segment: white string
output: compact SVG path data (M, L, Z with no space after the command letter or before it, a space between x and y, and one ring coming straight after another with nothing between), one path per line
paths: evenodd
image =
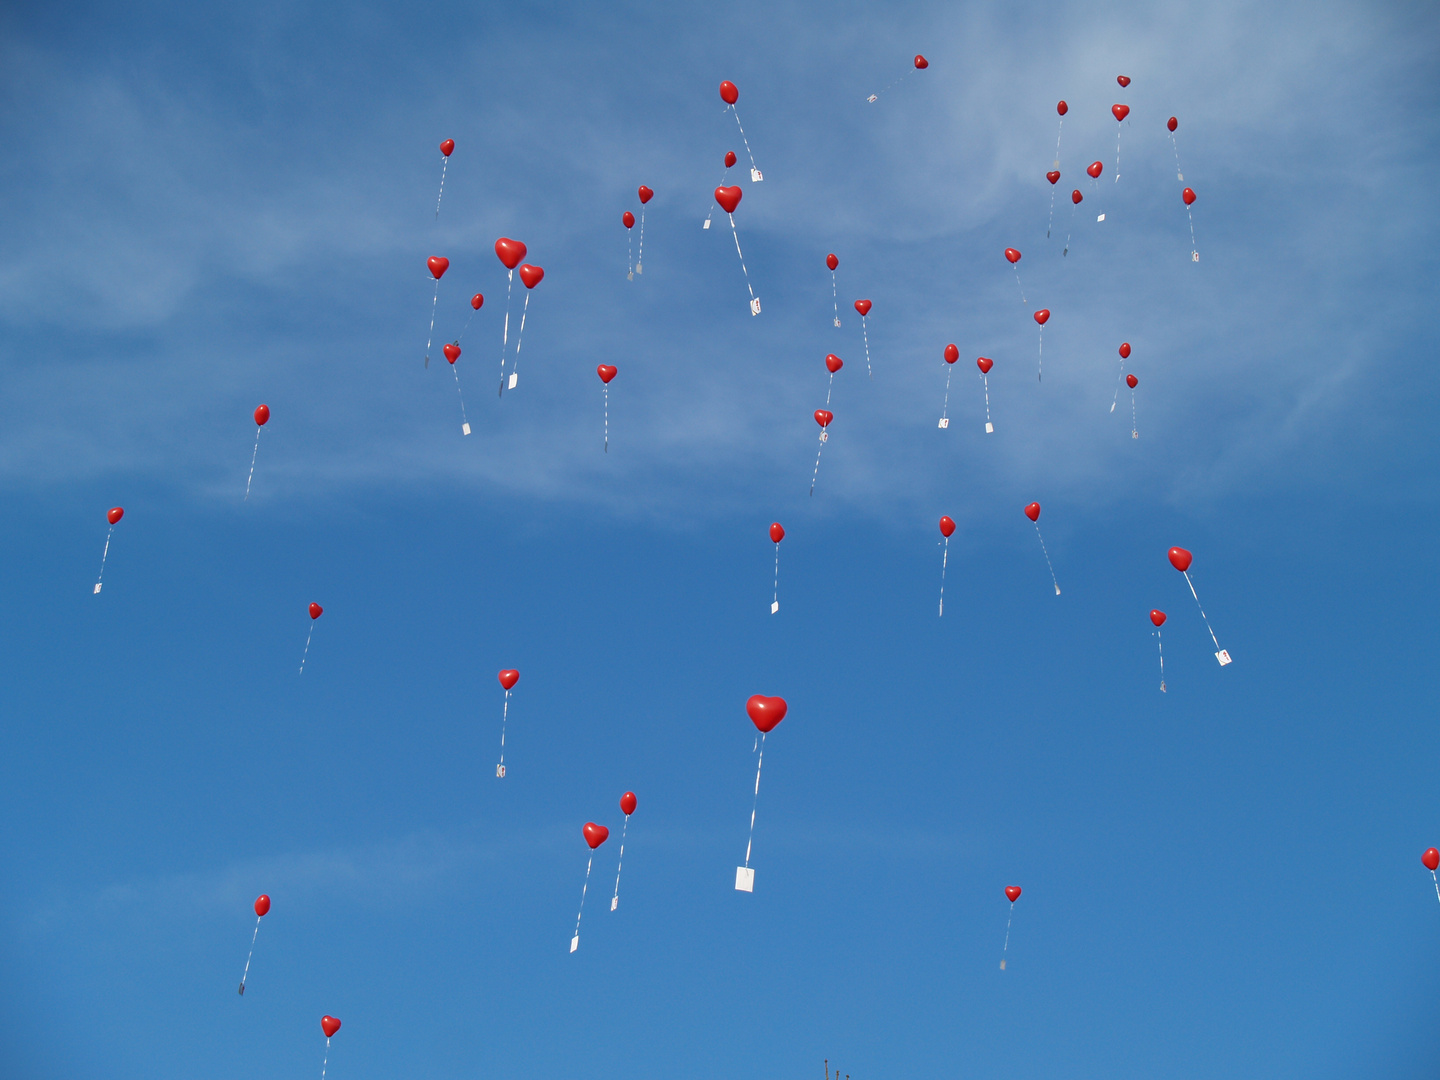
M328 1052L330 1045L330 1037L327 1036L324 1062L322 1064L322 1080L324 1080L327 1068L328 1068Z
M1039 347L1037 355L1037 382L1043 381L1043 324L1040 324L1039 331Z
M634 273L639 274L643 273L643 247L645 211L642 203L642 210L640 222L640 236L638 254L635 265Z
M250 965L255 943L260 925L261 917L257 916L256 926L252 938L252 944L248 955L238 993L243 996L248 976L248 969Z
M733 219L733 214L727 214L731 224L737 250L742 266L742 271L744 274L752 302L756 299L753 289L750 285L748 278L748 271L745 266L743 255L738 240L738 232L735 227Z
M1187 216L1189 219L1190 230L1192 239L1192 262L1199 262L1199 257L1194 235L1193 220L1193 213L1189 205L1187 205Z
M577 921L572 946L578 943L578 939L581 920L583 913L583 907L588 887L588 881L593 863L593 848L592 854L587 862L587 868L584 886L582 888L582 897L577 915Z
M942 558L942 577L940 590L939 609L939 616L943 618L943 613L944 591L946 568L948 564L948 537L945 537L943 541L944 548Z
M1073 228L1077 204L1074 203L1072 198L1072 205L1071 218L1067 230L1067 235L1062 255L1063 258L1068 255L1068 249L1071 237L1073 234Z
M702 228L707 230L710 226L710 223L716 204L713 199L708 213ZM716 186L723 186L729 172L730 166L727 165L722 173L722 177L721 184Z
M752 816L750 826L750 831L744 865L748 868L753 842L753 834L756 812L758 805L758 790L760 782L761 770L763 766L763 756L766 732L760 735L759 755L755 785L754 798L752 805Z
M511 367L510 379L514 382L517 378L518 362L523 340L523 332L528 311L528 300L531 291L527 287L525 301L522 307L522 317L520 326L517 336L517 348Z
M461 335L456 339L455 344L459 345L464 333L468 332L468 328L473 319L477 309L472 307L471 313L462 329Z
M1009 916L1007 919L1007 926L1004 946L1002 950L1002 960L1000 966L1001 970L1005 970L1006 963L1005 954L1008 953L1008 938L1010 934L1011 924L1013 920L1014 901L1012 901Z
M1138 439L1138 426L1136 420L1136 401L1134 389L1132 387L1132 439Z
M813 497L813 493L816 481L818 477L818 468L823 451L823 447L828 440L828 430L822 429L819 439L820 447L817 453L817 457L814 470L812 474L812 483L809 494Z
M1440 900L1440 879L1437 879L1435 871L1432 871L1432 879L1434 879L1436 883L1437 900Z
M742 137L742 142L744 144L752 165L752 171L758 171L754 162L753 154L750 149L741 123L738 116L738 108L733 103L725 106L733 112Z
M1112 405L1110 411L1113 415L1118 401L1118 387L1124 380L1124 358L1122 357L1120 361L1120 369L1117 378L1117 382L1115 392L1112 401Z
M256 460L258 456L258 444L261 428L258 424L254 450L252 453L252 463L247 483L245 497L245 501L248 501L248 496L250 491Z
M1014 270L1017 282L1017 285L1020 289L1022 302L1028 309L1028 302L1025 296L1022 284L1018 274L1018 264L1012 264L1012 269Z
M312 619L309 631L307 634L307 639L304 651L302 654L302 664L300 665L299 674L303 674L303 671L308 653L308 648L313 636L313 631L315 620Z
M602 388L604 392L604 452L608 453L608 384L602 384Z
M438 220L438 214L440 207L441 200L443 197L443 186L448 165L448 156L444 156L442 166L442 180L440 185L439 194L437 197L437 204L435 216Z
M108 555L108 549L111 538L113 534L114 525L112 523L109 527L102 555L102 563L95 587L94 588L94 593L100 593L103 579L103 573Z
M772 604L772 615L778 608L778 563L780 546L778 542L775 545L775 562L774 585L774 594Z
M622 826L622 837L619 854L617 862L617 873L614 896L612 898L612 902L611 911L615 910L618 906L618 890L623 862L623 858L625 839L628 828L628 814L626 814ZM577 921L577 935L578 933L578 919Z
M634 272L633 264L632 233L631 228L626 230L627 240L627 280L633 280Z
M1047 224L1047 239L1050 238L1053 225L1053 213L1055 200L1056 188L1058 184L1058 179L1056 183L1051 185L1052 190L1052 194L1050 206L1049 220Z
M986 416L987 430L991 427L991 421L990 408L988 398L988 374L982 372L982 381L984 389L984 394L986 410Z
M456 386L462 412L462 430L468 432L469 425L463 400L463 394L458 376L458 370L455 364L451 364L452 370L455 376Z
M1155 632L1157 639L1157 644L1159 652L1160 671L1161 675L1160 688L1161 692L1166 692L1166 686L1164 677L1163 654L1163 642L1160 629L1158 626Z
M433 329L438 301L438 292L439 278L436 277L434 297L432 300L432 317L427 341L424 365L428 368L430 357L430 349L433 342Z
M1036 521L1035 526L1042 548L1042 552L1044 555L1049 569L1052 574L1052 582L1054 585L1056 596L1061 595L1061 591L1053 569L1040 529Z
M1120 145L1121 133L1123 130L1123 123L1117 123L1117 140L1116 167L1115 183L1120 179Z
M1058 170L1060 165L1059 155L1061 140L1063 133L1063 114L1059 119L1059 124L1057 130L1057 143L1053 167Z
M502 732L500 744L501 751L500 758L497 769L499 775L503 777L506 726L508 719L508 703L510 691L505 689L504 704L502 710Z
M871 367L870 355L868 349L868 330L866 329L867 319L865 315L862 315L862 336L864 340L866 360L867 362L867 372L872 380L873 378L873 371Z
M1220 651L1220 647L1206 616L1202 606L1199 601L1192 582L1188 575L1188 571L1183 571L1182 573L1191 589L1192 593L1196 601L1204 622L1212 637L1212 641L1215 643L1217 652Z
M950 383L954 365L946 364L947 373L947 377L944 400L942 407L942 420L948 419L948 394L950 387Z
M838 316L838 288L837 286L835 273L832 269L832 299L834 306L834 324L837 328L841 326L841 322Z
M514 270L510 268L507 280L507 303L502 334L502 352L500 364L501 369L500 388L498 396L502 396L505 383L505 373L506 351L508 343L508 324L510 311L511 295L513 284Z
M1172 141L1172 147L1175 156L1177 172L1177 180L1183 184L1184 180L1178 157L1178 145L1176 141L1174 133L1170 131L1170 137Z
M831 372L829 378L829 383L827 389L827 394L826 407L830 404L833 387L834 372Z

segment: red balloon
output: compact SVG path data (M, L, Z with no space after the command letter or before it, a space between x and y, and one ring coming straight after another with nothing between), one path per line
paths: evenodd
M1169 562L1181 573L1188 571L1193 559L1192 552L1179 547L1172 547L1168 553Z
M506 268L512 270L523 260L527 253L526 245L522 242L502 237L495 242L495 251L499 259Z
M924 56L917 54L914 59L914 65L916 69L924 69L929 67L928 62Z
M271 905L271 901L268 895L262 894L254 901L254 909L257 917L262 917L269 912Z
M1048 320L1051 314L1049 309L1039 309L1033 313L1033 317L1037 324L1043 326Z
M601 364L597 366L597 373L603 382L607 384L615 377L618 372L618 368L612 365Z
M638 195L642 205L648 203L655 193L647 186L642 184L638 189Z
M1431 847L1422 854L1422 863L1433 872L1440 868L1440 851L1433 847Z
M827 267L833 271L838 267L839 260L835 254L831 253L827 255L826 260Z
M735 166L737 159L736 154L732 151L727 151L724 161L726 169Z
M340 1019L327 1015L322 1017L321 1026L327 1039L333 1036L342 1026Z
M116 524L124 515L124 508L116 506L110 509L107 513L107 519L110 525Z
M1157 628L1163 625L1167 617L1163 611L1156 609L1149 613L1150 620Z
M714 197L716 201L727 214L731 214L738 207L743 195L742 189L738 186L722 186L715 188Z
M785 717L788 707L784 699L779 697L766 697L758 694L750 697L745 705L747 713L758 730L765 734L774 729Z
M985 357L979 357L976 362L978 367L983 373L988 375L989 370L993 367L993 360Z
M1117 121L1118 122L1123 122L1130 112L1130 108L1126 105L1120 104L1114 104L1111 110Z
M781 542L786 534L783 526L777 522L771 525L769 529L769 535L772 541L777 544Z
M470 302L473 309L478 310L482 307L484 300L483 294L478 293L473 296L472 297Z
M529 264L522 264L519 269L520 276L527 289L532 289L542 281L545 273L543 268Z
M1128 76L1121 75L1117 77L1117 82L1122 88L1127 87L1131 81Z
M1006 248L1004 254L1007 260L1013 264L1018 263L1022 257L1021 252L1013 248Z
M1024 514L1033 522L1037 522L1041 512L1041 508L1039 502L1033 502L1024 507Z
M814 412L814 417L816 421L822 428L826 428L833 421L833 414L830 410L819 409Z
M943 536L947 538L951 536L955 531L956 525L952 518L947 515L943 515L939 520L939 528Z
M1127 374L1126 379L1127 386L1133 390L1138 385L1138 378L1133 374Z
M1196 199L1196 195L1192 188L1186 187L1182 193L1183 200L1187 206L1193 204Z
M1097 178L1103 173L1103 163L1097 160L1087 167L1087 173L1093 178Z
M317 603L311 602L308 609L310 617L314 620L318 619L323 613L323 608Z
M633 791L628 791L622 795L620 802L620 807L624 815L628 816L634 813L637 806L637 797Z
M1072 201L1074 204L1078 204L1083 201L1083 195L1079 189L1074 189L1072 192Z
M719 92L722 99L726 104L731 105L735 104L738 99L738 89L735 84L727 80L720 82Z
M1169 131L1173 133L1178 128L1178 121L1176 117L1172 116L1167 120L1167 127Z
M1020 886L1009 886L1005 888L1005 896L1013 903L1020 897L1022 890Z
M1056 106L1058 114L1063 117L1068 111L1068 105L1064 100L1060 100Z
M1047 180L1053 185L1057 183L1061 176L1061 173L1057 170L1053 170L1046 173Z
M461 348L456 344L452 343L448 343L443 346L444 354L449 363L454 364L458 359L461 354Z
M439 149L446 158L453 152L455 144L453 139L446 139L439 144Z
M944 359L946 363L952 364L958 361L959 355L958 347L952 343L945 346L944 353Z
M592 850L597 848L608 839L609 832L608 828L588 821L583 827L582 832L587 843Z
M1122 359L1128 358L1131 354L1131 345L1127 342L1125 342L1120 345L1118 352Z
M435 256L427 259L427 265L432 275L437 281L443 277L449 266L449 262L448 258Z
M867 299L862 299L854 302L854 306L858 313L862 314L862 318L868 315L872 307L872 302Z
M270 411L268 405L262 403L254 410L254 420L257 426L262 426L267 423L270 417Z
M633 228L636 219L631 211L625 211L622 216L622 222L627 229Z
M503 688L508 691L512 689L517 684L520 677L518 670L512 669L506 669L499 672L497 677Z
M828 354L825 359L825 365L832 375L843 367L843 360L834 354Z

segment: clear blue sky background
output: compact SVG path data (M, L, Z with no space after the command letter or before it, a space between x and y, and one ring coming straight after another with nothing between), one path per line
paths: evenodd
M341 1016L329 1078L751 1075L819 1078L822 1058L862 1077L1431 1077L1440 1047L1440 905L1417 856L1440 837L1435 686L1437 17L1432 5L790 4L677 5L12 6L0 16L0 512L0 882L0 1054L7 1077L160 1080L320 1075L322 1012ZM749 185L735 218L764 313L753 319L726 221L701 231L724 151L744 151L715 91L729 77L765 183ZM531 298L519 388L495 397L505 280L491 243L520 237L548 276ZM464 439L447 365L422 365L433 254L447 255L436 341L459 334L474 290L487 294L458 365L475 434ZM768 742L750 897L731 888L745 845L754 762L745 698L782 694L791 712ZM617 843L600 849L578 953L567 954L592 819L617 829L625 789L636 790L619 911L607 911ZM828 351L844 356L819 486L807 498ZM1059 191L1088 193L1045 239L1058 98L1067 98ZM647 183L645 274L627 282L621 214ZM1120 340L1135 345L1140 439L1111 402ZM1222 670L1167 547L1195 551L1194 579L1233 665ZM871 381L853 310L833 328L826 251L838 252L841 303L870 297ZM1034 380L1036 331L1000 251L1018 246L1028 302L1049 308L1043 385ZM518 667L504 782L494 779L503 667ZM1196 264L1164 120L1172 114L1195 206ZM260 891L272 895L245 998L235 995ZM954 516L944 620L936 618L940 514ZM91 595L109 505L124 504L100 597ZM1023 505L1035 498L1064 595L1056 598ZM259 402L272 406L249 503L241 501ZM770 617L771 520L784 521L780 614ZM610 453L602 454L599 362L613 363ZM948 341L959 344L947 431L937 431ZM1146 611L1167 609L1165 696ZM303 678L296 673L312 599L325 605ZM974 356L994 357L988 438ZM456 139L439 220L432 216L444 137ZM1002 973L1007 883L1024 887ZM1114 183L1115 101L1132 108ZM932 64L866 105L922 51Z

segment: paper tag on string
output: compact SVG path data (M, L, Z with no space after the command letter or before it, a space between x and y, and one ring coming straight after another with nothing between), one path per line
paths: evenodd
M578 933L572 939L569 952L573 954L578 948Z
M618 896L613 896L610 910L615 911L618 906Z
M471 429L469 423L464 423L462 426L462 430L463 434L467 436L471 434Z
M1227 650L1222 649L1215 653L1215 655L1219 663L1222 667L1227 665L1232 662L1231 658Z
M1105 221L1105 215L1103 213L1097 216L1097 223Z
M507 388L512 389L516 387L518 380L518 373L511 372L508 381Z
M757 297L750 300L750 308L752 315L758 316L761 312L761 306L760 301Z
M707 230L710 228L711 222L708 217L703 223L702 228Z
M941 418L938 423L938 429L948 429L948 418Z
M94 594L99 594L101 591L101 584L97 583L94 587Z
M502 764L497 764L496 773L497 778L504 778L506 774L506 766Z
M771 613L772 615L778 612L779 605L777 601L773 601L771 607Z
M763 175L760 170L752 167L751 172L751 178L752 182L759 182L763 181Z
M987 421L985 428L986 433L993 433L993 424Z
M744 891L748 893L753 893L754 868L737 867L736 876L735 889L739 891Z

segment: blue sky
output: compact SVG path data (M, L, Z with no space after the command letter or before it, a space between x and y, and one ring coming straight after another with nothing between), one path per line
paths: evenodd
M0 216L0 574L1 1056L16 1077L236 1077L320 1069L322 1013L340 1016L328 1076L817 1075L825 1057L853 1076L1299 1077L1433 1073L1440 906L1417 856L1437 842L1432 536L1435 532L1436 14L1428 7L741 5L318 7L69 6L1 15ZM495 397L505 276L490 247L501 234L524 240L547 276L531 297L519 388ZM764 184L748 184L735 220L763 313L753 319L726 221L701 230L725 150L745 151L714 89L729 77ZM781 694L791 711L768 742L750 897L735 893L755 767L745 698ZM599 850L578 953L566 952L584 870L583 821L618 827L622 791L636 790L619 910L609 913L616 841ZM474 435L462 437L451 372L422 362L435 255L445 255L436 341L453 339L482 290L458 368ZM1085 191L1066 257L1067 201L1045 239L1058 98L1067 99L1058 192ZM1184 582L1163 557L1173 543L1196 552L1192 577L1233 665L1221 670ZM844 356L818 486L806 496L829 351ZM627 282L621 214L647 183L645 274ZM1001 250L1017 246L1028 304L1048 307L1044 383L1035 382L1036 332ZM1139 440L1114 394L1119 341L1134 345ZM494 779L503 667L517 667L504 782ZM1194 263L1164 118L1173 115L1202 261ZM272 895L244 999L235 995L259 892ZM936 619L940 514L953 516L944 619ZM124 505L99 598L91 594L109 506ZM1055 597L1023 505L1035 499L1063 595ZM271 406L250 501L241 501L259 402ZM779 615L770 617L771 520L783 521ZM1160 695L1150 608L1164 608L1167 694ZM600 362L612 363L609 454L601 452ZM1005 972L998 971L1008 884L1021 884ZM949 341L959 345L946 431L937 431ZM303 677L295 675L312 599L324 605ZM842 328L832 327L827 251L838 255ZM1114 101L1132 106L1114 183ZM854 298L872 298L868 380ZM987 437L975 356L993 356ZM438 141L456 139L437 221ZM870 105L919 51L931 61Z

